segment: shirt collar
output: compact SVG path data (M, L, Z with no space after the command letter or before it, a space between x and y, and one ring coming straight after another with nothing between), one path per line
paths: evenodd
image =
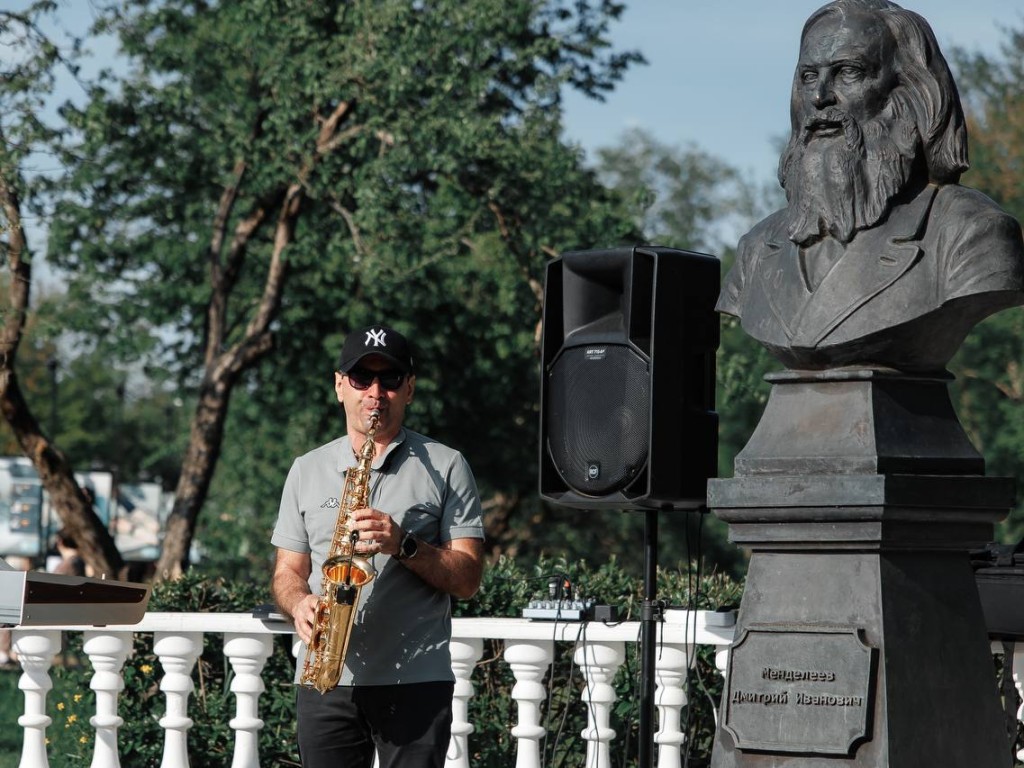
M350 438L346 435L339 442L340 453L338 463L338 468L341 473L356 466L357 462ZM386 447L383 453L375 458L371 465L371 469L379 471L386 463L393 452L406 438L406 429L402 426L399 431Z

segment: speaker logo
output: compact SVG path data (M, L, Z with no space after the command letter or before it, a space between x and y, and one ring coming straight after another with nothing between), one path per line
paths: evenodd
M595 481L599 479L601 474L601 467L599 462L590 462L587 466L586 476L588 481Z
M585 350L585 359L588 361L597 361L605 359L607 355L607 347L592 347Z

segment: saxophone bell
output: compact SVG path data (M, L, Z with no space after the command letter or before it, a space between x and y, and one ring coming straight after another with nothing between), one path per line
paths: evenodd
M328 585L350 585L361 586L371 580L375 574L372 564L365 559L348 555L337 555L324 562L323 569L324 579Z

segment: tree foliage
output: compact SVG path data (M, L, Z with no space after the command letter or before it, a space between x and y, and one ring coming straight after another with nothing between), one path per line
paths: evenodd
M644 128L635 128L622 135L616 145L598 150L598 168L601 181L622 195L637 225L649 242L722 256L730 252L736 241L738 233L749 227L765 207L769 193L744 179L737 169L692 145L681 147L662 143Z
M976 447L985 455L987 474L1017 477L1018 490L1024 486L1024 317L1019 307L994 315L974 329L950 367L957 376L955 391L958 412ZM958 51L954 54L960 90L968 115L971 167L962 181L986 193L1020 221L1024 215L1024 30L1007 30L1001 55L974 54ZM1005 541L1018 541L1024 534L1024 504L1020 500L1000 532Z
M34 154L60 139L62 133L43 118L46 102L56 85L59 69L73 76L78 72L74 64L41 27L41 19L55 8L55 3L41 0L28 4L23 12L0 11L0 38L7 54L0 82L0 250L7 273L7 283L3 290L4 305L0 327L0 412L21 452L30 458L62 521L77 541L82 552L97 574L112 575L119 572L123 564L120 554L74 478L73 470L66 456L43 430L35 412L29 407L16 365L29 320L33 267L28 231L38 183L30 179L25 169Z
M731 266L739 236L782 201L781 190L761 186L744 179L737 169L693 146L681 147L664 144L641 128L624 134L618 145L598 151L600 179L623 196L636 224L651 243L710 253L722 259L723 276ZM768 385L762 380L766 373L781 368L768 353L743 332L736 320L723 316L717 367L716 407L720 415L719 440L719 473L725 476L731 475L734 456L741 449L757 423L767 397Z
M94 32L114 35L125 53L125 71L108 71L92 85L84 105L65 104L62 113L75 139L61 155L68 173L50 186L57 203L51 224L49 256L70 277L68 325L104 338L122 359L169 371L195 409L159 571L175 574L183 565L222 450L231 399L240 395L252 402L243 418L295 420L307 427L305 448L337 431L336 419L309 416L309 407L333 416L329 394L330 367L345 330L381 318L416 338L425 368L421 425L472 453L493 488L516 500L527 472L502 448L532 439L533 334L544 260L561 249L614 242L628 236L610 198L559 137L559 90L568 84L596 97L611 87L636 54L611 52L606 39L607 26L622 11L619 3L484 0L434 3L265 0L198 4L181 0L128 0L105 7Z

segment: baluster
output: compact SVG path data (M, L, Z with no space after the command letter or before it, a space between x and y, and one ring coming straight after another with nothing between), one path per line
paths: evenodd
M611 709L616 697L611 682L617 670L624 661L624 643L620 641L604 642L586 641L576 647L574 659L585 675L586 684L581 697L587 706L589 726L580 733L587 742L586 768L609 768L611 764L609 744L616 734L609 724Z
M511 698L517 702L517 724L511 729L511 735L517 739L516 768L538 768L542 763L540 748L546 730L540 723L540 705L547 697L547 690L543 683L544 677L553 660L554 654L552 641L509 640L506 644L504 658L509 665L516 680L511 692Z
M19 689L25 693L25 713L18 718L18 723L24 730L20 768L48 768L45 732L53 720L45 714L47 693L53 688L49 672L55 654L61 650L61 634L59 630L15 630L12 636L12 649L17 653L23 672L19 680Z
M716 646L715 659L715 667L722 675L724 680L727 678L728 665L730 657L731 645L720 645ZM713 703L713 716L716 729L719 724L719 713L720 705Z
M166 697L166 714L158 722L165 729L164 746L161 768L185 768L189 766L187 743L187 732L194 722L187 715L188 698L194 687L191 677L191 672L202 650L203 636L202 632L156 632L155 636L154 651L159 658L164 674L159 687Z
M1018 695L1024 700L1024 648L1018 643L1015 647L1013 655L1013 678ZM1022 703L1017 711L1017 718L1019 722L1024 720L1024 703ZM1024 748L1016 753L1016 760L1024 763Z
M236 697L236 714L229 722L230 727L235 730L235 742L231 768L259 768L259 732L265 723L258 715L258 701L265 688L261 675L263 669L273 650L273 637L269 635L254 635L238 633L224 633L224 651L235 674L229 688Z
M453 638L450 643L450 650L452 669L456 679L452 703L453 717L451 731L451 738L446 756L445 768L469 768L468 749L468 736L475 729L469 721L468 704L474 693L474 687L471 681L476 662L483 653L483 641L479 638Z
M659 729L653 738L658 747L657 768L679 768L681 764L681 751L686 735L681 728L681 710L688 702L685 685L691 650L690 646L665 644L658 647L655 657L655 680L656 686L654 702L659 714Z
M118 715L118 697L124 686L122 671L126 659L131 649L133 633L129 632L115 632L100 630L87 630L84 634L84 649L94 670L90 685L96 696L96 714L89 720L96 733L96 737L91 768L120 768L117 730L125 723Z

